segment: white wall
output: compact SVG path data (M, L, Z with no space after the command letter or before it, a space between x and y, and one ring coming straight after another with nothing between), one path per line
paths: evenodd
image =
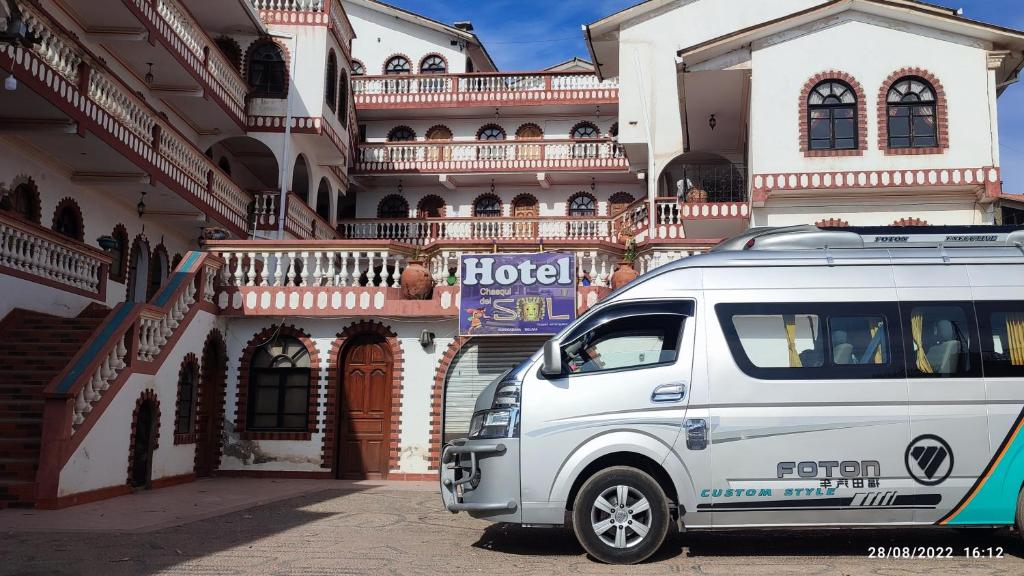
M393 55L402 54L409 58L415 71L418 71L421 60L429 54L439 54L447 60L449 73L462 73L466 71L466 60L469 54L459 48L461 40L456 36L410 22L349 2L342 2L357 37L353 42L353 58L362 62L368 75L382 75L385 62ZM451 41L457 41L456 47L451 45Z

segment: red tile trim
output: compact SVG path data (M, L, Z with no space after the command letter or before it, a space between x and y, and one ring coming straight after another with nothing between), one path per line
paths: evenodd
M377 334L385 339L391 351L392 371L391 394L391 407L388 419L389 433L389 470L398 470L401 451L401 432L404 365L403 352L397 336L390 328L379 322L371 321L354 322L336 335L328 357L328 388L325 407L324 437L321 468L331 469L333 475L337 472L334 468L334 456L337 432L339 396L341 381L341 356L349 339L364 334Z
M818 74L807 80L800 92L798 106L799 115L798 119L800 136L800 149L806 157L828 157L861 156L867 148L867 124L866 97L862 85L852 76L844 72L836 70L829 70ZM811 92L817 85L826 80L841 80L850 86L854 91L857 99L856 106L858 139L857 148L850 150L813 150L809 149L808 98Z
M845 220L837 218L830 218L821 220L815 223L815 226L822 228L849 227L849 222Z
M914 217L904 217L904 218L894 221L892 225L900 227L917 226L927 226L930 224L928 222L922 219Z
M428 469L434 471L439 470L442 444L442 426L444 390L447 373L453 361L460 350L471 338L464 336L459 336L454 339L442 357L436 371L431 395L429 465Z
M938 78L925 69L916 67L906 67L894 72L883 82L879 91L877 108L878 128L878 147L887 155L924 155L941 154L949 148L948 109L946 94L943 86ZM889 90L896 81L908 76L917 76L929 82L935 90L936 100L937 134L938 146L925 148L889 148L888 139L887 95Z
M307 432L271 432L246 430L247 408L250 364L257 345L264 343L278 332L278 325L272 325L257 334L247 343L240 361L238 378L235 426L243 440L310 440L317 429L317 411L319 398L320 368L319 352L313 339L306 333L293 325L280 326L279 335L292 337L302 342L310 356L310 385Z

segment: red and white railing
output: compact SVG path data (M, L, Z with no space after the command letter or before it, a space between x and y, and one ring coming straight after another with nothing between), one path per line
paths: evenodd
M489 73L362 76L353 79L353 94L357 106L363 108L390 108L427 103L438 106L574 103L617 103L619 91L617 78L601 80L593 73L563 72L538 72L534 73Z
M360 173L432 172L445 173L481 170L519 171L554 170L628 170L628 161L622 148L610 139L590 140L568 140L476 142L363 143L359 145L354 171Z
M421 245L450 240L474 240L479 241L502 240L575 240L612 241L612 229L610 220L605 218L539 218L533 219L503 218L479 219L448 219L426 220L404 219L351 220L339 221L337 228L340 237L346 239L360 239L389 240Z
M0 270L65 290L97 299L103 299L106 292L107 276L111 262L111 256L99 250L0 211Z

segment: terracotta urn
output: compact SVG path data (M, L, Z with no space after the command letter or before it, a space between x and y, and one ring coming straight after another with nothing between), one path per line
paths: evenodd
M435 282L421 260L411 260L403 271L400 277L400 293L402 299L411 300L429 300L432 296L432 292Z
M695 186L690 188L686 195L686 203L706 203L708 200L708 193L700 187Z
M623 261L619 265L616 271L612 274L611 281L611 285L613 289L617 289L627 284L638 277L640 274L634 268L632 262L627 262Z

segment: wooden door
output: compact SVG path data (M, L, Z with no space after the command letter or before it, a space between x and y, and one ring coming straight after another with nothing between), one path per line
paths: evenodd
M524 195L514 200L512 208L512 215L514 219L513 226L514 237L532 239L536 237L537 230L537 226L534 222L539 216L539 211L538 202L536 198L530 195Z
M197 477L205 477L212 476L217 467L221 443L222 421L219 408L224 397L225 359L221 346L218 342L210 341L203 355L200 401L198 412L202 420L196 423L198 434L194 467Z
M383 337L376 335L362 335L354 338L344 351L340 396L341 400L336 461L336 473L339 478L356 479L381 479L387 477L389 456L388 435L390 427L392 360L387 343Z
M138 409L132 448L133 454L131 477L131 484L133 488L149 488L151 483L152 465L156 427L154 415L155 407L152 401L146 399Z

